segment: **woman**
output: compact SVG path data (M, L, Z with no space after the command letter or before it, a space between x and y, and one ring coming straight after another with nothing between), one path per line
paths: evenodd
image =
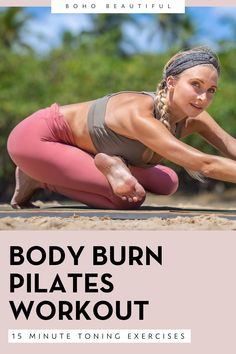
M93 207L116 209L136 209L145 201L145 190L158 194L173 194L178 186L178 177L174 171L158 164L163 157L183 167L196 177L203 176L236 183L236 148L235 139L225 132L206 111L216 92L220 69L218 58L209 49L200 47L176 54L164 67L163 76L156 93L142 92L122 92L106 96L98 100L62 106L55 104L48 108L40 110L24 120L12 132L8 141L8 151L16 166L16 188L11 202L12 208L21 208L31 206L30 199L36 189L45 188L59 193ZM218 149L225 157L212 156L201 152L177 139L196 132Z

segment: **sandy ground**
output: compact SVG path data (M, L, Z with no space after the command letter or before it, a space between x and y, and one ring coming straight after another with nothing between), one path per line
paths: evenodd
M196 216L178 216L174 218L153 217L143 220L139 220L137 213L137 218L130 220L116 220L112 219L112 214L108 216L93 216L91 217L79 215L77 211L74 216L68 217L44 217L40 216L40 212L33 217L28 218L20 217L11 217L6 214L6 217L0 218L0 230L81 230L149 230L236 230L236 207L235 203L236 195L236 190L230 190L217 194L211 194L207 193L195 196L187 196L179 195L168 197L164 197L148 195L145 205L150 206L168 206L186 208L219 209L235 210L235 220L230 220L226 217L219 217L217 212L214 214L202 213ZM36 204L45 210L45 208L60 205L62 205L56 202L45 204L38 202ZM6 211L11 209L8 205L3 204L0 207L0 211Z

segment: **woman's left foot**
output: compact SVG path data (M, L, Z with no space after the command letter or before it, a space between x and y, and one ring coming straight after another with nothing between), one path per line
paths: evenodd
M95 164L98 169L102 172L107 179L111 186L113 190L113 192L123 200L128 200L126 201L137 203L144 199L146 194L144 189L134 176L133 177L128 167L124 163L122 159L116 156L109 156L103 153L100 153L95 156Z

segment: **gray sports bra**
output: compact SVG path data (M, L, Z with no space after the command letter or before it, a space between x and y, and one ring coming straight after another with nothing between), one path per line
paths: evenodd
M102 152L108 155L113 156L119 156L123 159L129 164L135 166L146 168L156 165L151 163L146 163L142 161L142 157L147 147L139 141L131 139L116 133L107 126L105 122L105 116L107 103L110 97L114 96L121 93L131 93L135 91L122 91L105 96L96 100L91 106L88 113L88 128L90 136L94 145L98 152ZM155 93L143 91L141 92L134 92L136 93L143 94L151 96L154 101ZM178 125L176 131L176 136L180 135L179 129ZM155 118L157 115L155 111L154 111Z

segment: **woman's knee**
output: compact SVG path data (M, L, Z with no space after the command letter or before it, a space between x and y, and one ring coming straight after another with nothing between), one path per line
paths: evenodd
M28 142L29 131L24 134L22 134L21 129L22 122L21 122L12 130L8 138L7 143L7 150L11 158L17 165L22 161L24 161L25 156L27 156L31 154L34 149Z
M177 190L179 185L179 181L178 176L175 171L168 167L164 166L163 173L164 171L165 175L162 182L161 194L166 195L170 195L174 194Z
M7 143L7 150L9 155L11 159L15 164L19 166L19 165L22 160L22 156L21 151L18 146L19 145L15 143L14 139L14 135L12 132L8 138Z
M16 147L14 143L14 139L13 132L11 132L8 138L7 143L7 150L9 154L11 157L12 158L13 158L17 151Z
M152 168L147 175L144 182L147 189L148 190L153 193L159 195L171 195L177 191L179 184L179 180L177 174L170 168L165 166L159 165Z

